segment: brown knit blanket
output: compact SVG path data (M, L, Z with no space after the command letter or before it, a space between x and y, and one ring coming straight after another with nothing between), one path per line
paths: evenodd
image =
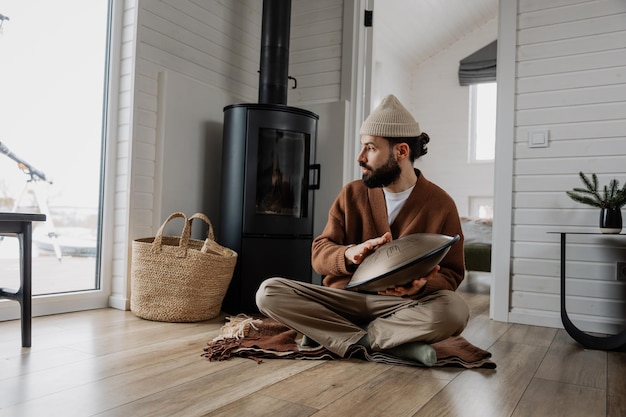
M266 317L251 317L243 315L239 315L235 317L227 317L227 323L222 327L220 335L207 344L202 355L210 361L220 361L228 359L233 356L252 359L260 363L265 359L323 359L328 360L340 358L322 346L310 347L301 346L299 342L301 335L297 332L274 320ZM491 354L487 351L475 346L462 337L457 336L432 344L437 354L437 361L435 365L439 367L448 366L468 368L496 368L496 364L490 360ZM348 357L395 365L416 366L423 366L421 363L402 359L380 352L368 352L362 346L356 346L349 352Z

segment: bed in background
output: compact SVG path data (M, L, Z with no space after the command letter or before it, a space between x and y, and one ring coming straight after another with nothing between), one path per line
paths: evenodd
M491 258L492 236L492 220L488 219L465 217L461 217L462 228L464 236L465 270L470 271L491 272Z

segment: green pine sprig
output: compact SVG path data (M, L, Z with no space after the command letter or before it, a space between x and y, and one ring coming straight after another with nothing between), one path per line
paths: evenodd
M584 204L596 207L618 209L626 205L626 182L620 190L618 179L612 179L608 186L604 185L600 190L597 175L594 173L591 174L591 179L582 172L579 172L579 175L586 188L575 188L570 191L566 191L567 195L575 201Z

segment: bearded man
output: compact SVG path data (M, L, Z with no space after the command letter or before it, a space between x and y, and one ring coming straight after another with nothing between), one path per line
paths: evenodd
M379 351L407 360L414 360L431 367L436 361L435 350L429 345L463 332L469 318L469 309L466 303L455 291L464 277L463 238L459 216L454 201L446 192L425 178L422 172L414 167L414 161L426 153L429 137L395 96L388 95L363 123L360 132L362 146L357 158L363 174L362 179L346 184L330 208L327 223L322 233L314 239L312 246L312 267L323 277L322 286L281 278L270 278L262 283L256 295L256 301L260 311L304 335L304 343L318 343L341 357L349 356L355 346L363 346L370 351ZM434 233L461 237L436 267L424 277L415 277L410 283L375 293L361 292L345 288L359 264L377 247L394 239L416 233Z

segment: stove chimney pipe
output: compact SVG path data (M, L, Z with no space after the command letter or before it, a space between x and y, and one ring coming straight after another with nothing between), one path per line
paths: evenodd
M290 28L291 0L263 0L263 11L259 87L259 103L266 104L287 104Z

